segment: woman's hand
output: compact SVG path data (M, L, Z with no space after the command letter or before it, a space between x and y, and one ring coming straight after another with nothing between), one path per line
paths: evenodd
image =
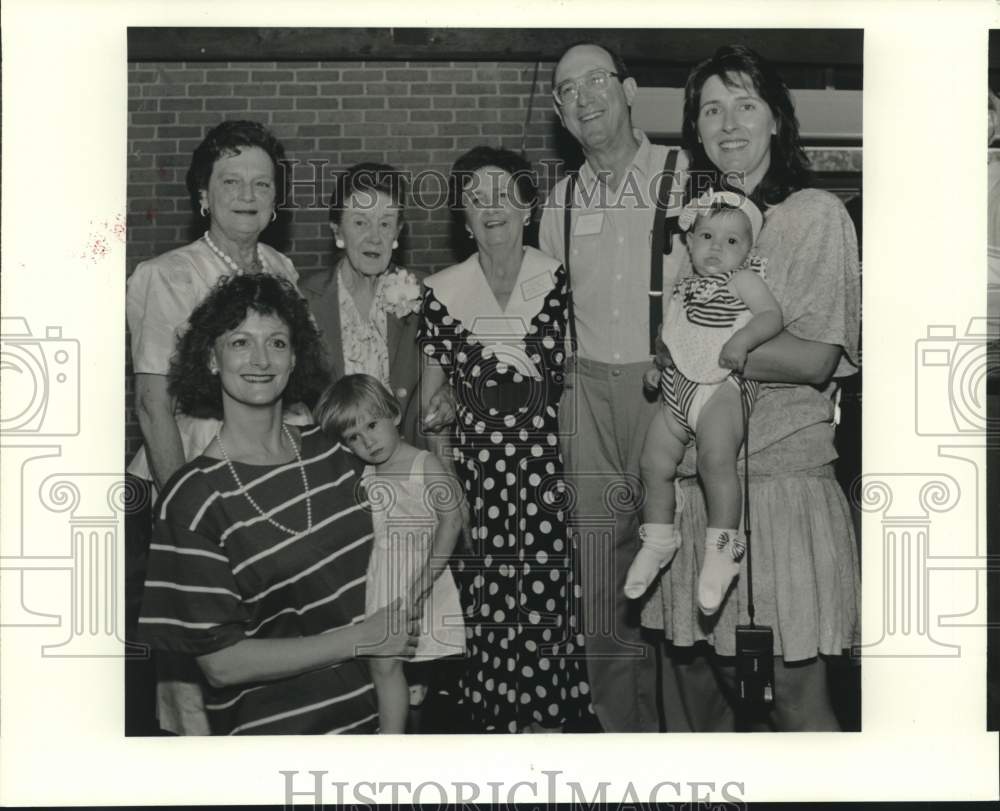
M745 366L748 354L748 350L744 341L740 340L739 334L732 336L722 347L718 361L720 367L729 369L742 373Z
M410 602L400 597L367 618L362 622L363 639L356 652L357 657L398 658L409 659L416 650L419 627L419 615L413 611Z
M216 688L291 677L308 671L361 657L389 657L410 658L417 647L416 635L419 629L417 617L400 598L361 622L317 635L272 639L244 639L228 647L197 657L198 663L210 684Z
M841 346L798 338L783 330L774 338L758 346L750 354L743 372L746 377L764 382L806 384L824 386L828 384L836 369L843 350Z
M423 419L423 429L431 433L438 433L453 423L455 418L455 404L454 395L450 385L446 383L436 390L429 400Z

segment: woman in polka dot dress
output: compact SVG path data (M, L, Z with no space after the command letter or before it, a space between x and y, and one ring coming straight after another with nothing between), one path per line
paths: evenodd
M566 273L557 261L521 243L536 193L529 164L510 151L478 146L458 160L451 171L454 200L479 251L464 262L427 278L422 341L425 356L424 391L431 395L446 378L454 386L458 408L449 451L443 439L431 445L454 460L472 512L471 553L456 559L470 654L460 686L476 727L487 732L557 731L590 710L578 613L579 586L575 585L572 549L566 526L567 500L558 445L558 407L562 384L566 314Z

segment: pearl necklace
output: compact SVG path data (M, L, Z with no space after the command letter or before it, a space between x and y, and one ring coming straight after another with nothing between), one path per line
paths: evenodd
M203 238L211 250L231 269L238 275L245 272L227 253L217 246L211 238L207 230L203 236ZM262 252L259 242L256 246L256 256L252 263L250 268L251 272L263 270L263 259Z
M313 519L310 490L306 472L299 448L295 442L287 425L282 424L282 429L292 446L298 465L306 498L307 526L303 533L287 527L270 517L256 502L240 479L234 466L226 451L221 438L221 426L217 429L215 438L223 458L233 478L244 495L260 516L277 528L291 535L306 534L313 529Z

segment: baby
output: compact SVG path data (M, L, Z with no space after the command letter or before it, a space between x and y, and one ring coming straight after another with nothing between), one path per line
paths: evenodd
M625 595L638 599L674 556L681 540L674 528L676 470L692 437L696 442L698 471L705 492L708 516L704 560L698 583L698 604L706 615L716 612L737 573L746 544L736 536L741 517L740 485L737 473L737 460L744 437L744 408L749 415L759 384L741 377L748 353L783 330L781 309L763 280L765 261L751 253L764 223L762 213L749 199L733 191L709 192L685 208L678 225L688 231L687 244L695 273L678 281L666 310L661 336L670 353L673 367L647 372L646 384L661 388L662 406L649 426L640 466L646 497L640 537L643 543L626 576Z

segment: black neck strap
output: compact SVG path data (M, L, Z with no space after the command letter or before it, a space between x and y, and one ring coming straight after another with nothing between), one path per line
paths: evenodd
M747 385L746 381L740 378L742 413L744 434L743 448L744 456L743 505L743 517L745 541L746 570L747 574L748 614L750 627L754 628L755 608L753 597L750 500L749 487L750 483L749 466L749 437L750 409L747 403L747 398L743 396L743 389Z

